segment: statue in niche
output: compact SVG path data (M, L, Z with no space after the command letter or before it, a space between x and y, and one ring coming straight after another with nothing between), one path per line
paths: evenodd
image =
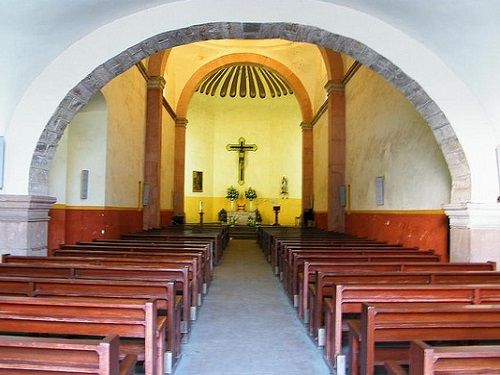
M286 176L283 176L281 182L281 189L280 194L282 197L283 198L287 198L288 196L288 180Z

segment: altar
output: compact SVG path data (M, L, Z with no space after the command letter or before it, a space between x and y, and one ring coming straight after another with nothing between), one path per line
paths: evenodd
M249 221L255 225L255 220L256 218L255 211L245 211L237 210L239 211L234 211L228 212L228 223L231 225L249 225Z

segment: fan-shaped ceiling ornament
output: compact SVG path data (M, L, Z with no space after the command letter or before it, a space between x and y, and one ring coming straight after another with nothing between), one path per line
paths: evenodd
M259 98L263 99L267 97L275 98L294 94L291 88L284 78L274 71L262 66L247 64L237 64L223 67L211 73L201 81L196 90L198 92L207 95L224 97L228 96L234 98L238 96L243 98L248 96L251 98Z

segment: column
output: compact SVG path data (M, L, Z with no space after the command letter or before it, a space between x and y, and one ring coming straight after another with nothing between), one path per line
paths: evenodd
M500 252L498 248L500 241L500 205L495 203L491 204L477 203L462 203L458 204L451 204L444 207L450 223L450 261L455 262L474 262L495 261L500 267Z
M147 203L143 208L143 229L156 228L160 226L160 210L161 156L162 118L162 111L163 91L165 86L165 82L164 78L160 76L149 77L147 84L146 130L145 140L144 193L147 194Z
M302 207L303 211L308 209L313 208L313 195L314 191L313 188L314 166L313 162L314 158L313 135L313 128L312 124L306 123L301 123L302 135Z
M186 132L186 128L188 120L184 118L177 118L175 122L175 135L174 158L174 195L173 200L174 216L181 216L185 217L184 208L184 191L185 169L185 154Z
M325 86L328 96L328 230L340 232L344 232L345 228L345 209L340 204L340 186L345 185L345 169L346 149L345 126L345 85L339 80L331 80Z
M17 195L0 195L0 249L1 253L9 253L15 255L35 255L42 256L47 255L48 222L50 218L48 215L49 210L56 200L54 197L43 196Z

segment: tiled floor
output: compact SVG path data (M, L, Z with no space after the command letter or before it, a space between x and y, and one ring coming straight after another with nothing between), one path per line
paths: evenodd
M285 295L279 282L272 274L271 267L265 260L254 240L233 240L226 250L222 264L216 268L214 280L199 312L198 320L194 324L189 342L183 346L183 355L174 375L321 375L330 373L322 358L322 354L306 335L305 330Z

